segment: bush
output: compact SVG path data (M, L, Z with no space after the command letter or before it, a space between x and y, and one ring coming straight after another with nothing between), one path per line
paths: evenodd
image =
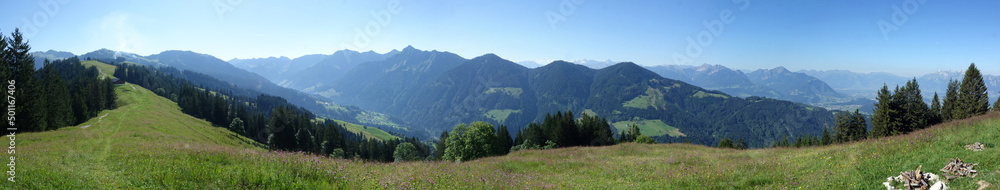
M510 150L511 152L521 150L541 149L542 147L537 144L536 144L529 139L526 139L522 144L515 146L513 146Z
M657 142L657 141L648 136L643 135L639 135L635 140L634 142L639 143L652 144L656 144Z
M335 158L344 158L344 156L345 154L343 149L339 148L336 149L335 148L329 156Z
M543 149L554 149L559 147L556 143L550 140L549 140L547 141L546 142L546 146L543 147Z

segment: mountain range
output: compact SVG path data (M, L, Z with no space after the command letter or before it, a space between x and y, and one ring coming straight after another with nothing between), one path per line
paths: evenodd
M930 102L935 91L943 101L949 80L957 80L961 81L964 77L965 70L939 71L922 75L918 77L904 77L888 73L881 72L863 73L855 72L844 70L829 70L825 71L809 70L803 70L799 72L814 76L828 83L834 90L854 96L859 97L867 97L873 99L877 95L877 91L884 85L888 85L891 90L896 86L902 86L909 80L916 79L920 87L922 95L926 102ZM995 75L983 74L983 78L989 94L991 103L995 102L1000 89L1000 76ZM959 68L965 68L968 66L963 66Z
M599 69L616 64L617 62L608 59L603 61L584 59L579 60L565 61L568 62L573 63L585 66L589 68L595 69ZM535 68L543 66L547 63L544 62L532 61L521 61L516 63L523 66L529 68Z
M312 89L337 79L361 63L382 60L399 52L394 50L385 54L380 54L373 51L364 52L360 52L349 50L341 50L328 55L324 54L315 54L302 56L294 59L290 59L286 57L274 58L276 57L249 59L233 59L228 62L239 68L259 74L277 85L309 93L313 92Z
M792 72L782 67L745 72L718 65L687 66L673 65L644 67L628 62L605 65L611 61L577 61L585 64L556 61L533 68L525 67L526 62L515 63L490 53L469 60L448 51L425 51L409 46L383 54L342 50L326 55L322 54L308 55L292 59L285 57L221 60L209 55L186 51L167 51L147 56L103 49L82 55L82 57L173 68L206 74L237 86L286 98L292 103L324 115L397 127L395 132L411 136L430 137L457 124L484 121L506 125L515 130L544 119L548 113L571 111L577 115L585 113L605 117L617 129L622 130L631 125L639 126L645 132L661 141L690 141L709 145L724 137L744 138L753 146L765 146L783 136L816 135L832 123L832 112L818 106L836 108L838 104L864 108L873 102L861 95L842 94L837 91L859 92L878 83L872 80L905 81L905 78L883 73L860 74L847 71L808 71ZM961 77L961 72L944 72L919 78L923 87L945 85L948 78ZM55 59L72 55L68 52L48 51L32 53L40 57ZM996 86L1000 80L987 74L988 87ZM360 115L381 115L380 122Z
M483 121L506 125L518 130L531 122L541 121L548 114L571 111L577 115L584 113L605 117L618 128L636 124L662 141L675 141L688 140L709 145L722 137L745 138L754 146L763 146L784 135L795 136L817 134L832 123L832 113L826 109L793 102L758 97L750 98L733 97L723 92L704 89L684 82L663 77L633 63L619 63L596 70L582 65L557 60L533 70L490 53L468 60L449 52L419 50L412 47L407 47L384 60L362 63L333 82L314 88L314 92L342 104L356 105L365 109L396 116L417 126L435 131L447 130L460 123Z
M704 64L700 66L673 65L651 66L646 68L657 73L664 77L684 81L708 89L717 90L741 97L758 96L805 103L820 106L825 106L834 103L840 103L853 100L848 96L837 92L821 80L803 73L789 71L783 67L779 67L772 69L759 69L749 73L731 69L724 66Z

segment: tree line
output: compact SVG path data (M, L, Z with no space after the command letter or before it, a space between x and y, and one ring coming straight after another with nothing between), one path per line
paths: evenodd
M915 78L902 87L897 87L891 94L885 84L878 94L877 101L872 120L873 127L871 137L881 137L902 134L925 128L932 125L946 121L963 119L984 114L989 111L988 94L982 75L973 62L966 71L964 77L961 81L953 80L949 82L943 104L943 106L936 92L929 106L924 102Z
M19 131L40 131L53 130L64 127L78 125L96 116L101 111L107 109L114 109L117 105L114 87L110 78L100 77L99 71L94 67L87 68L81 64L77 57L52 61L46 59L42 68L35 71L34 58L29 52L31 48L18 29L15 30L9 37L0 34L0 66L0 74L4 78L5 96L4 101L7 105L7 116L3 117L5 128L15 127Z
M606 118L584 114L579 119L575 118L571 111L564 112L560 111L554 114L547 114L541 123L530 123L527 127L517 131L514 139L511 139L510 132L504 124L496 128L491 124L481 121L472 123L468 125L459 124L451 131L442 132L438 143L436 157L450 161L466 161L484 157L505 155L513 151L529 149L548 149L561 147L584 146L603 146L612 145L622 142L657 143L651 138L641 134L638 127L634 126L625 131L621 132L617 140Z
M930 105L925 103L918 83L915 78L908 81L902 86L895 87L891 92L887 84L878 91L874 110L871 119L872 127L871 131L867 131L867 123L864 116L856 111L852 112L840 112L835 115L836 123L832 137L825 129L822 137L817 140L812 137L801 137L793 143L789 143L787 137L776 142L772 147L807 146L816 145L816 141L821 145L846 142L904 134L943 122L963 119L984 114L990 111L987 89L981 73L973 62L966 71L962 81L950 80L943 102L935 91ZM1000 110L1000 104L994 104L992 110Z
M425 159L431 155L431 148L415 138L380 140L371 139L357 133L350 132L338 122L332 120L318 119L309 111L287 102L284 98L262 94L252 97L244 96L246 90L233 87L227 88L223 85L213 85L221 88L212 88L204 86L195 86L189 81L174 75L194 75L204 83L224 83L209 76L187 71L181 72L173 68L165 67L158 68L126 63L118 63L114 76L151 90L156 94L176 102L183 112L194 117L204 119L214 125L223 127L276 150L299 151L339 158L353 158L374 161L391 162L396 160L395 153L398 145L404 144L405 159Z
M526 128L518 131L514 143L523 147L545 146L551 144L555 147L588 146L599 146L612 145L616 144L615 134L612 130L610 125L605 118L583 114L579 120L575 119L571 110L564 113L558 112L553 115L547 113L541 123L530 123ZM623 138L633 141L640 134L636 134L632 136L622 135Z

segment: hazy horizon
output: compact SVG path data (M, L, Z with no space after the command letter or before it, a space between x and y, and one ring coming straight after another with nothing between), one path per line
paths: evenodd
M403 0L364 2L342 1L275 2L183 1L134 2L128 1L89 2L58 0L4 2L0 32L8 33L19 27L25 32L35 51L57 50L81 54L103 48L145 55L155 54L167 50L188 50L212 55L224 60L236 58L297 57L309 54L329 54L342 49L383 53L411 45L422 50L448 51L469 58L492 52L514 62L546 60L609 60L647 65L720 65L739 70L767 69L782 66L792 70L847 70L864 73L887 72L902 76L917 76L943 70L962 70L975 61L984 74L1000 74L1000 25L1000 2L976 1L972 3L945 3L938 1L869 1L829 2L765 1L651 1L636 3L572 0L545 2L525 1L479 2L449 1L432 4Z

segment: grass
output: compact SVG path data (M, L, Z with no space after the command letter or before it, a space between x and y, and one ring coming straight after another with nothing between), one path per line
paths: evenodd
M660 90L652 88L653 87L648 87L648 88L644 95L641 95L628 101L623 103L623 107L629 107L641 109L646 109L650 107L654 109L660 109L665 107L666 103L663 99L663 94Z
M730 97L727 96L722 94L710 93L703 91L698 91L696 94L692 95L694 97L699 98L712 97L721 98L725 99Z
M391 164L336 159L294 152L269 151L250 140L180 112L177 105L144 89L133 90L126 86L116 86L121 107L99 113L108 115L100 121L96 118L84 123L89 128L67 127L52 131L16 134L17 182L2 182L0 189L305 189L527 189L551 188L564 189L880 189L884 179L921 165L934 174L950 159L959 157L968 162L980 164L975 168L981 173L975 178L960 178L947 183L954 189L975 189L979 180L992 183L994 190L1000 182L1000 146L1000 115L996 113L938 125L905 135L821 147L742 150L720 149L688 144L626 144L602 147L572 147L548 150L517 151L506 156L486 158L459 163L426 161ZM975 142L992 145L983 152L964 151L963 145Z
M363 124L372 124L377 125L388 126L402 130L408 131L408 128L402 127L395 123L391 121L390 116L380 113L370 112L366 111L362 111L356 115L356 119Z
M638 126L640 130L641 134L654 137L657 136L668 135L672 137L677 137L686 136L685 134L681 133L679 129L671 126L664 123L660 120L633 120L629 121L620 121L611 124L619 131L627 131L629 126Z
M490 110L483 114L485 116L498 122L502 123L512 114L521 113L521 110L505 109L492 109L494 110Z
M364 137L368 139L387 140L394 139L398 139L398 137L392 135L384 131L374 127L367 127L360 125L352 123L342 121L338 120L334 120L339 124L345 128L352 133L356 133L364 135Z
M327 102L315 101L319 104L325 105L325 109L336 112L339 114L354 114L356 119L360 124L377 125L391 127L396 129L405 131L409 131L409 128L402 126L392 121L392 119L388 115L381 113L375 112L363 111L351 112L348 108L341 105L336 104ZM385 133L383 130L381 133Z
M101 75L99 76L104 76L112 78L117 78L113 76L116 66L111 65L102 63L94 60L90 60L86 61L83 61L80 63L86 67L96 67L100 70L99 74L103 73L107 75Z
M585 109L583 112L583 114L587 114L589 116L598 116L598 114L592 110L590 109Z

